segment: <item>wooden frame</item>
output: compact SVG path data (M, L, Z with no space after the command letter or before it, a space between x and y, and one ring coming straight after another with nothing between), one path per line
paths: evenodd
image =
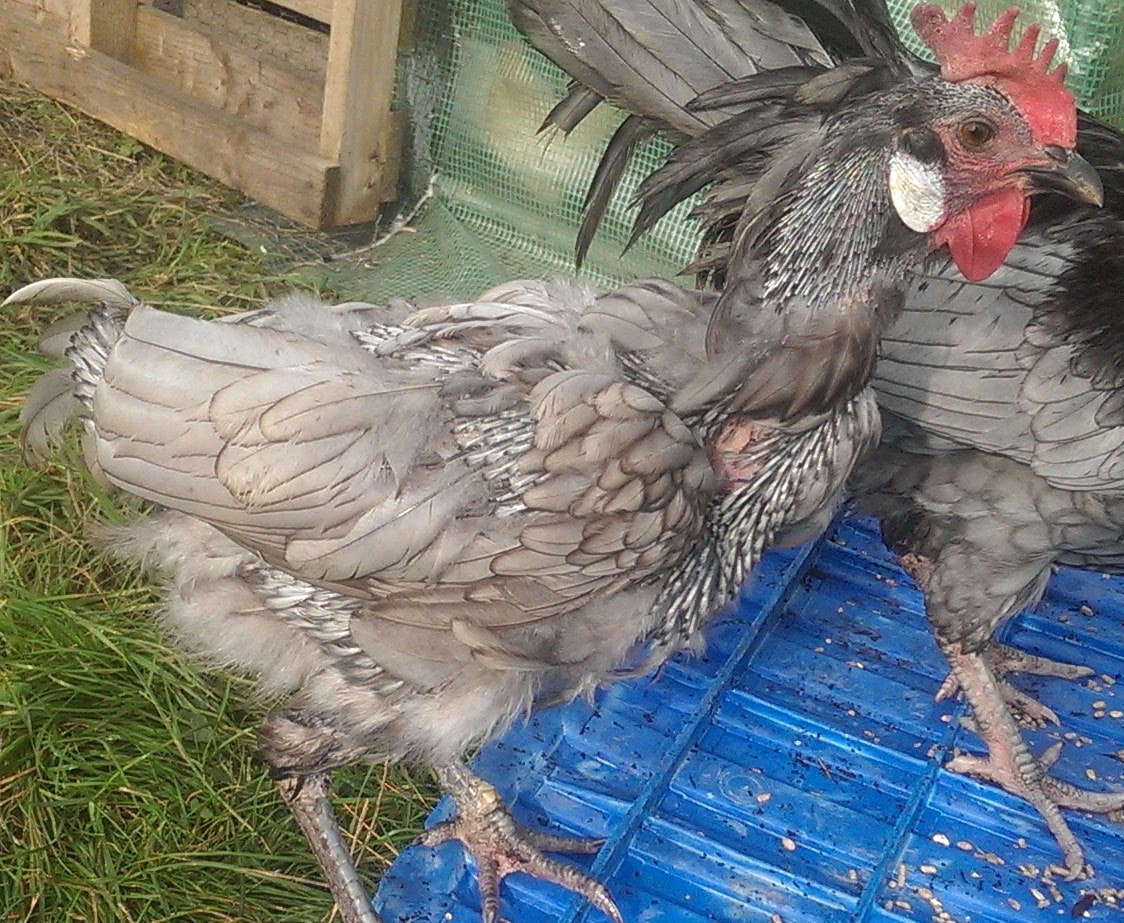
M400 115L391 108L403 0L273 0L273 4L330 27L322 76L236 46L229 38L134 0L0 0L0 70L239 190L299 222L320 229L372 220L395 194L402 136ZM267 29L278 20L263 12L253 12Z

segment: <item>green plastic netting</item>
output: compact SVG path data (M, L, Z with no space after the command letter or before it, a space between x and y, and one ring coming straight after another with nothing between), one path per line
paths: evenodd
M541 137L537 129L568 83L564 74L530 47L510 24L502 0L423 2L413 46L401 57L400 97L410 116L403 201L415 202L432 183L434 193L407 232L394 236L348 285L364 296L376 301L392 295L440 294L470 298L495 282L522 276L549 276L573 272L572 249L584 193L606 140L621 116L606 105L569 137ZM1040 21L1045 33L1060 38L1062 56L1071 63L1069 83L1085 108L1124 127L1124 0L1024 0L1022 21ZM638 158L593 247L583 276L603 285L647 275L673 275L689 261L696 245L697 231L684 204L623 257L621 253L633 215L628 203L636 184L662 160L666 144L654 141ZM903 34L914 40L906 18L915 0L889 0ZM991 21L1011 0L981 0L978 20Z

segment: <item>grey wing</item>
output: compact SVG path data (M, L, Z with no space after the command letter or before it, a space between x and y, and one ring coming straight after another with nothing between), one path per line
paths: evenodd
M1022 397L1024 409L1031 415L1034 444L1033 469L1053 485L1069 490L1120 491L1124 486L1124 357L1120 331L1124 316L1124 302L1111 280L1120 279L1124 249L1124 226L1105 209L1101 212L1079 211L1069 221L1056 223L1043 230L1045 244L1036 248L1038 263L1047 267L1060 251L1068 260L1056 266L1056 283L1029 326L1021 359L1027 371Z
M967 283L951 263L945 262L914 279L907 292L901 316L883 335L873 383L882 409L920 425L931 437L961 446L969 446L1005 454L1029 463L1033 448L1028 438L1029 419L1021 412L1020 396L1025 373L1018 356L1042 285L1050 282L1049 274L1016 266L1014 257L984 283Z
M661 278L638 281L601 296L584 310L580 328L608 338L614 352L630 365L630 373L656 392L669 395L683 387L693 376L700 365L706 363L706 333L718 294L681 287Z
M656 586L646 578L671 566L701 528L703 507L716 488L709 461L689 430L649 392L597 372L564 369L543 379L528 396L535 420L531 447L519 457L520 476L527 479L510 514L477 519L474 526L484 534L502 527L512 543L489 556L484 577L468 585L446 582L433 587L398 588L351 625L358 642L396 673L430 688L445 684L469 659L489 671L480 689L501 682L496 671L526 675L551 671L550 685L537 689L540 695L560 694L567 697L617 665L635 643L646 636L658 613L654 605Z
M921 427L927 446L910 447L938 451L964 446L998 454L1026 464L1053 485L1069 490L1117 490L1124 486L1124 427L1115 421L1118 389L1087 368L1086 351L1056 320L1065 310L1064 278L1082 257L1079 244L1052 230L1049 235L1032 233L1014 249L1006 264L985 283L966 283L948 262L916 280L908 292L903 314L884 337L874 381L883 409Z
M291 332L245 325L202 322L141 308L133 313L110 358L93 402L99 464L111 480L137 495L209 522L272 563L304 578L383 595L396 587L473 582L514 575L535 577L563 597L643 576L691 531L711 484L709 466L692 433L653 395L598 368L516 370L534 385L472 372L441 383L430 366L308 340ZM505 401L479 401L480 388L503 391ZM488 412L458 411L462 403ZM475 400L460 400L466 386Z
M436 464L450 441L436 388L419 376L374 362L357 348L347 352L282 331L199 321L142 308L133 313L111 355L94 397L93 417L98 463L110 480L134 494L208 522L273 562L307 579L340 582L377 571L397 576L422 543L435 541L457 508L474 503L471 481L455 468ZM438 476L423 476L432 467Z

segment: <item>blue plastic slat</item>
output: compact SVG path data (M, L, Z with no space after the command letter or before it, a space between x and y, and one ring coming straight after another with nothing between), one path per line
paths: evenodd
M1015 920L1119 919L1115 887L1124 888L1124 827L1103 818L1066 813L1098 874L1089 881L1066 882L1047 871L1060 853L1039 817L1023 800L940 768L951 749L982 753L981 743L962 724L963 704L933 701L946 670L925 622L920 596L866 520L843 520L819 545L767 557L736 608L711 627L704 657L680 656L655 675L617 684L596 699L542 712L484 750L475 765L508 798L518 819L533 826L608 840L597 857L574 860L605 879L629 923L719 921L814 923L1008 923ZM1059 740L1066 743L1054 774L1095 790L1124 791L1124 699L1115 686L1124 676L1124 579L1065 568L1052 581L1042 606L1005 629L1005 640L1044 656L1091 665L1098 675L1078 682L1019 676L1014 682L1057 712L1062 724L1025 732L1037 752ZM375 903L386 921L479 921L475 869L457 844L434 849L408 848L384 877ZM605 919L558 887L516 875L503 884L500 908L511 923Z

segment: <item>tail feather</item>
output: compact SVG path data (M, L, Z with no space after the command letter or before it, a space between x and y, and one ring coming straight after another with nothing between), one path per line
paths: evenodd
M9 296L0 307L16 304L58 304L73 302L94 305L90 311L69 316L53 325L40 340L39 347L43 355L60 360L61 365L41 376L34 384L20 412L20 441L23 454L32 462L42 462L61 441L68 427L91 410L94 390L103 373L109 353L122 332L129 313L140 304L119 281L111 279L89 280L70 278L53 278L26 285Z
M833 60L811 28L782 4L765 0L640 0L626 3L609 0L508 0L509 15L531 44L565 70L580 85L623 108L654 122L659 129L689 138L733 113L694 113L687 106L696 95L734 78L794 65L828 66ZM811 0L815 9L849 6L841 0Z
M139 304L123 284L115 279L86 279L60 277L42 280L25 285L7 297L0 305L4 307L15 304L57 304L69 302L115 307L126 312Z
M654 133L654 125L636 116L629 116L620 125L607 146L586 195L584 203L585 213L578 233L575 250L575 265L580 268L584 261L599 226L637 148L650 139Z
M669 132L678 142L700 135L734 113L734 109L696 109L690 104L699 94L741 76L791 67L829 64L830 58L814 34L797 18L769 0L642 0L620 4L607 0L507 0L511 18L534 46L569 73L575 81L565 98L548 115L543 125L570 132L605 98L632 113L610 140L586 197L584 217L576 245L576 263L580 266L628 167L641 143L657 131Z
M56 368L41 375L35 382L20 411L20 447L25 459L32 464L41 464L62 441L65 432L73 421L79 417L82 407L73 392L71 370L66 368Z
M600 94L578 83L572 82L566 96L556 104L546 116L539 130L557 129L567 135L574 130L604 99Z
M822 98L834 87L839 92L862 92L870 88L857 72L877 59L893 71L923 70L927 67L901 44L884 0L562 0L508 0L509 15L532 44L576 80L566 97L548 116L544 126L570 131L605 98L632 114L609 144L590 191L577 247L579 266L636 149L637 119L646 126L646 135L662 130L679 143L718 131L727 119L739 118L742 129L757 136L761 100L829 68L845 65L836 75L808 85ZM678 199L673 196L651 202L632 240ZM692 194L715 177L695 179L678 187L675 193ZM810 108L814 101L799 99L794 101Z
M73 336L87 321L88 315L84 313L76 313L64 317L51 324L40 336L37 347L40 354L51 359L60 360L64 359L66 351L69 347Z

